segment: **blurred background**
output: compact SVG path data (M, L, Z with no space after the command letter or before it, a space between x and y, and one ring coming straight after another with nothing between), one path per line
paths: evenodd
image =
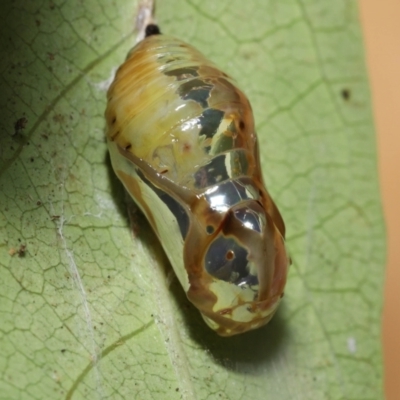
M366 57L372 95L375 124L377 135L378 163L380 182L385 218L388 250L385 289L385 301L383 317L383 334L386 400L400 400L400 225L400 0L359 0L361 24L364 31Z

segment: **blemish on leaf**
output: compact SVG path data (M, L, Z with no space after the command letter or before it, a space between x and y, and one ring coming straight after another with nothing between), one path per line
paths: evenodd
M25 128L28 121L27 118L23 117L21 117L15 122L14 127L14 135L20 134Z
M63 123L65 119L65 117L61 114L58 113L53 116L53 121L59 123Z
M347 101L350 99L351 93L349 89L346 88L341 91L341 95L344 100Z
M20 257L24 257L26 254L26 244L20 244L19 248L13 248L15 247L10 248L8 252L10 256L13 256L17 254Z

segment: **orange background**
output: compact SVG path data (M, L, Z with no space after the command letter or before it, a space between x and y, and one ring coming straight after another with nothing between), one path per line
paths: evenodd
M400 250L399 246L400 234L400 0L359 0L361 23L363 28L367 63L369 74L377 136L377 142L381 191L386 223L388 254L387 261L384 313L383 318L383 335L385 375L385 387L387 400L400 400Z

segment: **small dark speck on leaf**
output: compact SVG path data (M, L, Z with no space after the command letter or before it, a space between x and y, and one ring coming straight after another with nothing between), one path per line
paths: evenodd
M28 121L27 118L23 117L21 117L15 122L14 127L14 135L20 134L25 128Z
M48 53L49 60L53 61L55 58L55 57L54 53L52 53L48 52L47 55Z
M31 162L34 162L34 158L32 156L30 159Z
M19 248L18 249L14 248L9 249L8 253L9 253L10 256L13 256L17 254L20 257L24 257L26 254L26 244L20 244Z
M67 349L61 349L61 351L63 354L66 350Z
M36 206L41 206L42 204L42 203L39 199L36 204L38 205Z
M351 93L349 89L343 89L341 92L342 98L347 101L348 99L349 101L350 97Z
M59 123L63 123L65 119L65 117L61 114L58 113L53 116L53 121Z

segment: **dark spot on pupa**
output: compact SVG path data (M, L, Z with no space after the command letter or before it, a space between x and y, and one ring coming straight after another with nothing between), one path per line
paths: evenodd
M200 130L199 136L204 135L208 138L212 138L216 132L224 116L225 112L215 109L205 109L199 119L201 127L201 132Z
M240 120L239 123L239 127L242 131L245 127L245 125L244 121Z
M206 82L202 79L196 78L181 84L178 89L177 92L183 100L192 100L198 103L205 109L208 107L208 100L210 93L214 86Z
M199 76L197 67L181 67L183 68L172 69L174 70L165 71L164 74L168 76L175 76L178 81L190 78Z
M214 233L214 227L210 225L209 224L206 228L206 230L207 234L212 235L210 234Z
M188 152L190 151L192 147L190 143L184 143L183 146L183 150L184 152Z
M123 149L128 150L132 147L132 144L127 144L129 145L125 146L125 148Z
M115 115L111 121L112 126L114 124L115 124L117 119Z
M350 99L351 93L349 89L346 88L341 91L341 95L344 100L347 101Z

